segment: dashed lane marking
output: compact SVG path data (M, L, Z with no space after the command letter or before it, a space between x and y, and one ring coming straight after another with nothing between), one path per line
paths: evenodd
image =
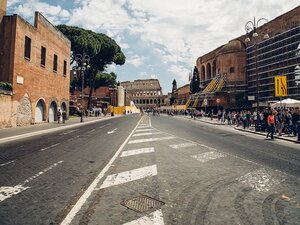
M130 182L133 181L148 177L156 176L157 174L157 169L156 165L152 165L152 166L145 167L132 170L119 173L110 175L108 176L100 187L100 189L106 188L108 187L117 185Z
M4 201L4 200L9 198L13 196L18 194L23 191L30 188L30 187L24 185L35 179L43 174L57 166L64 161L60 161L56 163L55 163L42 171L30 177L20 184L13 186L6 186L0 187L0 202Z
M142 133L134 134L133 137L142 136L150 135L161 134L161 132L151 133L153 132L150 132L146 133Z
M79 129L74 129L76 130L71 130L60 134L60 135L64 135L72 133L78 130Z
M162 215L162 210L158 210L156 211L155 211L146 216L144 216L136 220L123 224L124 225L164 225L163 214Z
M95 131L97 129L93 129L89 131L86 133L91 133Z
M122 152L121 157L125 157L135 155L141 154L154 152L154 147L149 147L151 148L143 148L131 150L126 151Z
M14 160L8 162L1 164L0 163L0 167L2 167L6 165L8 165L16 161Z
M60 143L57 143L52 145L41 149L40 151L44 151L54 147L60 145Z
M207 152L200 154L196 155L192 155L191 157L196 159L197 160L201 162L208 162L208 161L224 157L226 156L225 154L218 152L210 151L212 152Z
M184 143L178 144L170 145L170 147L176 149L188 147L197 146L197 144L196 143L192 143L188 142L189 143Z
M159 141L164 140L175 139L175 137L161 137L157 138L153 138L143 139L132 140L127 143L129 144L141 143L148 142Z

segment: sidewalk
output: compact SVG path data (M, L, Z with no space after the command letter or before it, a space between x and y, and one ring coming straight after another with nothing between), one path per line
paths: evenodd
M77 127L82 126L86 124L95 123L101 120L107 120L115 117L107 116L102 116L104 115L97 117L84 117L83 120L85 122L80 122L80 117L72 117L63 124L62 122L58 124L57 122L49 123L45 123L30 125L22 127L10 128L6 128L0 129L0 143L2 143L8 141L37 135L52 132L54 131L67 129L73 127Z
M252 127L245 129L241 126L238 127L234 125L228 125L226 120L226 123L222 124L215 118L214 117L212 121L210 118L207 117L203 118L196 118L195 122L196 121L204 122L206 123L223 126L228 126L232 127L237 130L244 132L252 133L266 137L267 132L257 132L255 131L255 127ZM283 136L274 135L274 139L280 139L300 144L300 142L297 141L297 136L290 136L290 137L286 134L281 135ZM180 116L178 117L183 117L187 119L194 120L194 119L189 116Z

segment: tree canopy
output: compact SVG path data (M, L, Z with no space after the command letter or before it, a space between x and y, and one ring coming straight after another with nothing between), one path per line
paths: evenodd
M71 64L75 59L76 54L87 54L90 59L89 63L90 69L85 75L86 82L92 87L89 96L88 108L90 106L92 91L95 87L98 72L103 72L107 66L113 63L117 65L124 65L126 58L119 45L112 39L106 35L101 33L96 33L90 30L85 30L85 29L73 26L61 25L56 26L71 42L71 49L72 53L71 58Z

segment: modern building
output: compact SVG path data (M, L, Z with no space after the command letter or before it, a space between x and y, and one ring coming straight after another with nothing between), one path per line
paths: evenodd
M280 16L258 28L255 32L259 35L256 39L252 37L252 33L248 34L251 42L247 43L247 72L248 92L248 96L252 96L256 98L253 105L256 105L256 100L259 100L259 106L266 106L270 102L279 100L279 97L275 97L275 76L286 76L287 80L287 94L289 98L297 99L300 100L300 92L295 80L295 69L297 65L300 65L300 6ZM266 33L269 37L266 39L263 38Z
M58 30L42 15L38 12L35 13L34 26L29 23L17 15L5 16L6 5L6 1L1 1L0 16L1 25L0 40L0 81L4 82L8 82L12 84L12 99L15 109L16 125L25 125L35 123L56 121L58 108L68 112L69 107L70 65L70 54L71 44L69 40Z
M165 104L165 97L162 92L162 89L158 80L159 79L145 79L143 80L134 80L133 82L127 81L121 82L121 86L124 87L125 91L125 99L126 105L130 105L130 101L132 101L138 108L142 108L147 109L154 108Z

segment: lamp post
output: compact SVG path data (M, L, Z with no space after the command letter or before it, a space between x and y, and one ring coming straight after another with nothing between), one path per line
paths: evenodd
M251 41L250 37L252 36L253 43L255 51L255 67L256 87L256 105L257 117L256 130L258 129L259 121L259 92L258 65L258 60L257 47L259 34L257 32L257 27L258 27L260 22L268 22L268 20L264 18L261 18L256 21L254 16L254 20L252 21L248 21L245 25L245 29L247 37L246 36L245 42L246 44L250 42ZM266 34L263 37L263 39L268 39L270 35ZM251 36L249 35L252 34Z
M80 122L85 122L83 121L84 105L84 80L85 70L86 72L88 68L89 69L90 65L89 67L90 56L84 53L82 54L84 55L78 54L76 54L74 58L75 63L76 63L75 67L76 69L76 73L78 72L81 77L82 81L81 100L81 117Z

